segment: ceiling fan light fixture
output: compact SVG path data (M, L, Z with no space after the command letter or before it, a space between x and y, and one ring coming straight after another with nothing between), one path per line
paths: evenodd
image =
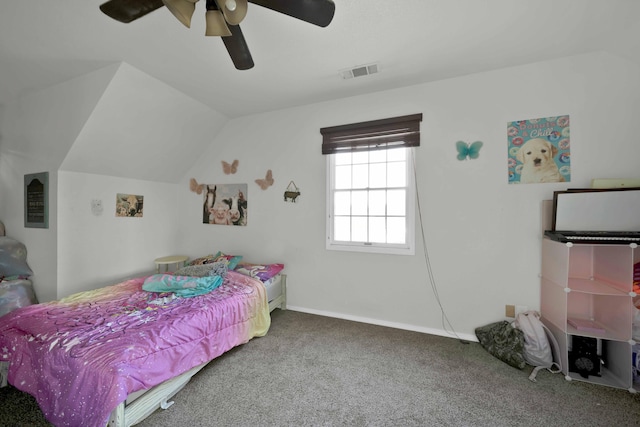
M248 5L247 0L215 0L219 8L222 12L226 21L229 25L238 25L246 17Z
M207 10L205 15L206 23L206 27L205 36L229 36L232 34L230 30L227 25L222 13L218 10Z
M190 29L191 19L195 10L195 3L199 0L161 0L164 4L177 19L184 25Z

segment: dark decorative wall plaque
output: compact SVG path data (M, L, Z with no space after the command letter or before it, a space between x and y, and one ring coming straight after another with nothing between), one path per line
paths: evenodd
M24 219L25 227L30 228L48 228L49 203L48 198L48 172L40 172L42 173L28 174L24 175Z

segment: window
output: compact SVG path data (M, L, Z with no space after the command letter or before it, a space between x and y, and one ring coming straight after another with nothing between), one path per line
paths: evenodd
M323 154L327 154L327 249L412 255L415 251L414 247L415 207L415 185L412 170L413 147L419 146L419 123L423 117L416 115L320 129L323 136Z

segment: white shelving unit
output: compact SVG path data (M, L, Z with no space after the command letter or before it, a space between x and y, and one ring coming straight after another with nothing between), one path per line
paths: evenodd
M632 360L632 346L636 344L632 337L633 313L633 278L634 264L640 261L640 250L636 244L583 244L561 243L545 237L542 242L541 311L542 320L552 332L558 342L563 373L567 380L579 380L628 390L634 394L640 386L633 383ZM604 361L600 368L600 376L572 372L570 365L570 353L575 337L595 338ZM591 328L577 328L569 324L570 319L590 323Z

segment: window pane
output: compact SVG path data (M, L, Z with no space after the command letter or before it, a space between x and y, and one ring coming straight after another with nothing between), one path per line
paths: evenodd
M369 152L369 162L371 163L375 163L386 162L387 160L386 150L375 150Z
M340 241L350 241L350 217L346 217L336 216L334 219L334 239Z
M351 160L352 156L350 151L346 153L339 153L335 154L334 160L336 165L340 165L351 164Z
M352 235L351 240L358 242L368 242L367 235L367 217L353 217L351 222L352 226Z
M404 148L397 148L393 149L387 150L386 149L387 161L391 162L392 161L402 161L406 160L406 149Z
M352 153L352 163L355 164L364 164L368 163L369 156L369 152L363 151L365 152L356 152Z
M351 202L352 210L351 215L358 215L367 216L367 191L352 191L352 198Z
M371 164L369 169L370 171L370 181L369 188L383 188L387 186L387 179L386 175L387 167L386 163L377 163L375 164Z
M369 217L369 242L378 243L386 243L387 239L386 235L385 218L383 217Z
M334 215L350 215L351 200L349 191L334 192Z
M328 156L329 174L327 178L329 224L326 249L381 253L413 254L414 236L414 188L413 175L409 173L411 148L352 153L341 153Z
M386 208L386 190L377 190L369 192L369 215L373 215L384 216Z
M367 163L362 165L353 165L353 177L352 188L367 188L369 184L368 173L369 167Z
M406 187L406 162L394 162L388 164L388 180L387 185L390 187Z
M347 189L351 188L351 168L350 164L345 166L336 166L335 169L335 185L334 183L336 189Z
M402 216L406 215L406 202L405 198L406 190L402 189L402 190L387 190L387 215Z
M405 225L406 221L404 217L388 217L387 220L387 243L398 244L404 244L406 236L406 230Z

